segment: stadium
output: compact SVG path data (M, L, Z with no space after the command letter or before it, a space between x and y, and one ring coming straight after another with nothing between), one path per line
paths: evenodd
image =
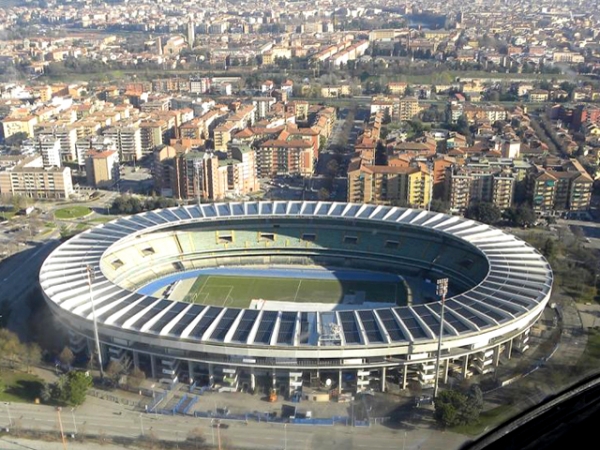
M450 279L444 310L440 380L493 371L502 360L527 349L530 329L543 312L551 293L552 271L545 258L525 242L498 229L457 216L407 208L330 202L277 201L191 205L152 211L118 219L89 229L63 243L44 261L39 280L46 300L58 320L68 328L74 351L94 353L94 314L97 320L102 359L129 362L155 378L187 380L231 390L271 387L286 395L312 392L323 386L342 392L358 392L368 389L384 390L392 384L404 389L411 380L428 386L434 381L442 305L435 288L438 279Z

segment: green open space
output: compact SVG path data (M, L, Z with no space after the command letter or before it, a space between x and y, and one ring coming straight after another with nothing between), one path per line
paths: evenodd
M7 402L32 402L39 397L43 384L41 379L34 375L21 372L15 372L4 369L0 374L0 385L3 386L3 390L0 390L0 401Z
M345 295L350 295L364 291L366 300L374 302L384 302L402 305L406 304L407 292L403 281L393 282L354 280L320 279L309 279L274 277L259 277L208 275L202 275L197 278L183 301L209 305L243 308L249 307L251 300L258 299L304 303L340 303Z
M59 209L53 212L56 219L74 219L86 216L92 212L90 208L85 206L73 206Z
M462 434L473 436L477 436L489 429L495 428L497 426L512 417L519 412L518 408L512 405L501 405L481 413L477 422L469 424L456 426L451 428L451 431Z

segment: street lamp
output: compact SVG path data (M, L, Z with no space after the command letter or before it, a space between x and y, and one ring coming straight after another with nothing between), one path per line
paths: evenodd
M12 421L10 411L9 405L10 407L10 402L4 402L6 406L8 418L8 427L10 428L12 425Z
M72 419L73 421L74 433L76 434L78 433L76 423L74 414L75 408L71 408Z
M57 407L56 410L57 412L59 425L63 446L65 450L67 449L66 441L65 437L64 430L61 417L61 407Z
M98 332L97 318L96 314L95 305L92 288L92 282L94 279L94 271L91 265L87 265L86 267L88 279L89 295L92 308L93 321L95 342L98 359L99 367L101 378L104 378L103 365Z
M441 351L443 328L444 318L445 302L445 298L447 294L448 290L448 278L437 279L436 295L441 298L441 309L440 326L438 340L438 344L437 357L435 371L435 380L433 397L437 399L437 395L439 386L439 371L440 365Z

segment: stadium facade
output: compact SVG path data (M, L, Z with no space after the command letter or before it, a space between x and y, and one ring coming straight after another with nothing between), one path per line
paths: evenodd
M355 392L370 388L384 390L390 382L405 388L411 380L430 385L434 378L441 307L440 299L408 298L408 305L371 306L367 303L330 308L271 310L268 302L261 309L224 307L174 301L140 294L137 289L165 275L204 268L227 266L312 265L404 273L433 282L441 278L450 278L450 291L446 300L440 376L445 381L449 374L460 377L493 371L501 360L528 348L529 330L543 312L551 293L552 271L545 258L525 242L498 229L457 216L406 208L329 202L279 201L205 204L157 210L123 218L87 230L60 245L47 259L40 270L40 282L46 300L58 320L70 330L74 351L94 351L92 300L96 313L103 360L127 360L157 378L175 379L186 375L202 384L214 383L234 389L269 384L286 393L308 390L329 380L332 387ZM91 267L94 274L90 289L86 267Z

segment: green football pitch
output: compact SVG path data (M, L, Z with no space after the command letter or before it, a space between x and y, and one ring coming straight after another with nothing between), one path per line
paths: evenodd
M309 279L270 277L253 277L222 275L201 275L196 280L183 301L208 305L223 306L238 308L248 308L252 299L260 299L276 301L301 302L334 303L340 303L344 296L361 291L365 292L365 300L373 302L384 302L405 305L407 296L406 289L403 281L391 282L355 280L320 279Z

